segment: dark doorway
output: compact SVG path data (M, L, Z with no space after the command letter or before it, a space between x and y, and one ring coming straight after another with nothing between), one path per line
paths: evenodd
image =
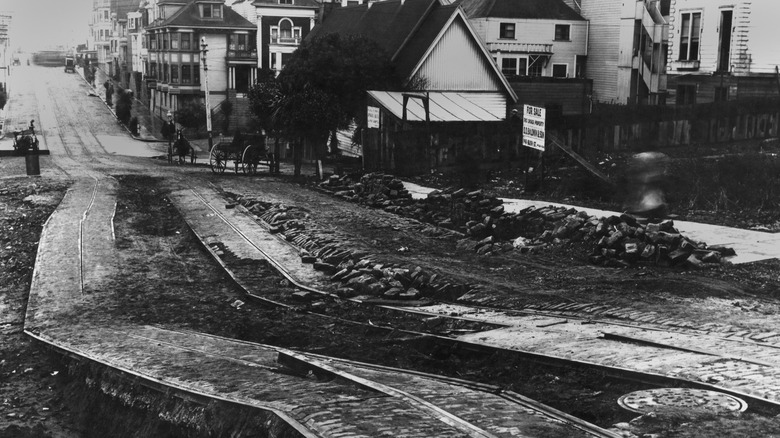
M723 10L721 14L719 50L718 71L722 73L730 72L730 50L732 31L732 17L733 11L729 10Z

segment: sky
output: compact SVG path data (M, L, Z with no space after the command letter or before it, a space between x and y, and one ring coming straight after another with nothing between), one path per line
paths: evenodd
M92 0L0 0L0 14L11 14L12 18L9 28L9 45L11 49L21 48L25 51L33 51L61 45L72 46L85 43L89 31L88 24L90 20L92 8Z

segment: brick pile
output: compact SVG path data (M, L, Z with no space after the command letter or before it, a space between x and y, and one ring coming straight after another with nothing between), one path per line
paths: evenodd
M266 223L271 233L277 234L298 248L302 263L312 264L313 268L330 276L331 281L339 283L334 292L342 298L393 300L418 300L424 297L435 298L453 298L476 290L470 286L452 283L436 274L431 274L418 266L413 267L382 263L374 255L348 248L341 237L306 229L305 223L308 213L299 208L265 202L249 197L239 197L234 200L258 219Z
M549 206L541 208L530 207L515 213L506 212L500 199L487 195L481 190L469 192L463 189L453 189L430 192L426 199L413 200L401 181L393 176L379 173L364 174L357 182L348 176L333 176L320 186L345 200L361 203L463 233L468 237L459 241L458 248L486 255L515 250L526 252L551 244L566 242L584 242L593 245L590 260L593 264L617 267L639 264L652 264L662 266L676 266L683 265L696 267L721 263L726 256L735 255L732 249L718 246L708 247L705 243L692 241L681 234L670 220L651 224L627 214L599 218L571 208Z

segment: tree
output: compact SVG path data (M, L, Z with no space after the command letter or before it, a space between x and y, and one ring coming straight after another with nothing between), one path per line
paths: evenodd
M196 130L205 125L206 123L206 108L204 104L198 101L191 101L182 105L175 113L175 121L186 128L190 128Z
M327 150L326 142L333 131L347 128L352 120L364 111L367 90L373 89L386 90L400 89L402 85L400 78L396 75L388 54L378 43L361 36L342 36L338 34L327 34L304 42L295 52L277 79L277 86L280 94L274 112L275 122L286 137L297 140L299 147L305 140L314 145L319 160Z
M264 69L258 72L258 81L248 91L249 102L251 111L260 126L269 136L273 136L275 140L274 152L271 173L279 173L280 141L281 131L278 130L275 121L275 115L282 97L280 86L276 78L275 72L269 69Z

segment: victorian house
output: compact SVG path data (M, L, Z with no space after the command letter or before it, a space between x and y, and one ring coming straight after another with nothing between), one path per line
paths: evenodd
M239 0L232 3L231 7L257 26L257 46L259 50L258 68L272 70L278 74L282 69L292 54L314 26L321 5L315 0Z
M112 35L112 31L111 10L112 0L93 0L92 11L89 24L88 50L96 52L97 67L107 71L112 58L110 48L110 43Z
M549 113L566 114L576 114L588 111L591 82L584 78L588 39L588 22L580 15L561 0L461 0L461 5L476 33L482 38L496 63L512 85L519 98L517 106L521 109L523 104L546 107Z
M148 55L146 73L150 110L164 118L168 111L175 114L178 109L192 101L204 102L218 117L225 100L242 108L247 106L245 94L251 84L255 82L257 73L258 55L256 47L257 27L219 0L158 0L149 7L150 22L146 29L146 44ZM208 73L210 100L205 102L205 77ZM206 55L207 69L203 67L202 46L204 42L207 49ZM238 110L233 119L245 113ZM246 120L235 120L235 127Z
M677 0L672 2L670 8L669 79L670 103L683 104L703 103L769 96L778 96L779 88L777 67L780 63L780 49L776 41L776 28L778 4L775 0L730 1L716 0Z
M593 80L592 100L596 102L622 104L664 104L667 98L667 81L666 70L669 28L669 5L671 0L566 0L564 1L589 22L588 53L584 68L585 76Z

